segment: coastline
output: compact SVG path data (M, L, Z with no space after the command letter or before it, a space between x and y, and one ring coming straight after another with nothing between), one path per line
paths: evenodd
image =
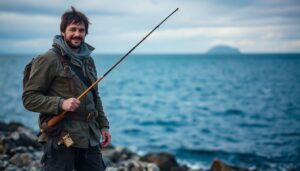
M0 170L29 170L31 171L40 170L42 166L40 160L43 154L41 145L37 142L36 132L20 123L16 122L6 123L0 121ZM167 171L203 171L204 169L200 168L194 169L178 162L174 155L164 152L152 153L148 153L144 155L139 155L124 147L114 147L112 145L102 150L103 159L107 167L106 171L131 170L142 171L146 170L153 171L160 171L158 170ZM246 171L249 169L234 166L230 166L217 159L213 161L209 170L214 171L225 171L229 170L236 171Z

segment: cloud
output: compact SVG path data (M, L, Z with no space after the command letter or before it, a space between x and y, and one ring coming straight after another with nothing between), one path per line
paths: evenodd
M130 45L138 41L165 17L177 7L181 9L156 31L155 31L137 52L151 52L155 49L156 52L169 53L195 53L204 52L213 45L220 43L236 46L244 51L249 52L262 51L266 52L279 51L285 52L294 51L300 52L299 44L300 36L297 31L300 30L300 2L292 0L252 0L238 1L205 0L201 1L195 0L184 1L180 0L167 0L163 1L153 0L143 0L143 2L137 0L119 1L111 0L95 1L91 0L83 1L68 1L54 0L48 3L36 0L2 0L0 3L0 21L2 25L0 28L0 41L4 46L0 47L0 52L8 52L12 49L3 42L5 41L9 42L21 52L28 51L28 46L33 45L36 51L49 48L52 38L55 34L59 34L60 15L67 10L73 5L79 10L87 14L92 24L87 37L87 41L96 47L96 52L115 53L120 53L129 48Z
M15 39L32 38L43 37L53 33L54 31L58 30L57 26L59 22L56 17L45 15L36 15L24 14L8 12L0 12L0 21L2 25L1 24L0 30L0 34L2 38L10 38Z

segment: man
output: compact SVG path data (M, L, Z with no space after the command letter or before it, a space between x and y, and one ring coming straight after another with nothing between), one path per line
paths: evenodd
M40 113L40 125L47 121L52 117L63 111L67 112L66 117L53 128L43 131L38 138L39 142L45 142L44 154L42 162L46 171L51 170L60 171L58 170L70 171L74 170L79 171L96 171L105 170L100 149L99 142L102 135L102 140L101 147L105 147L110 143L111 137L109 131L109 123L103 109L97 86L79 101L76 98L95 81L97 80L97 75L95 65L93 60L90 56L94 48L85 42L85 37L88 33L89 20L84 14L71 7L73 9L64 13L61 18L60 30L61 34L54 37L53 42L53 48L33 60L29 78L24 86L23 95L23 103L26 109ZM67 143L62 138L68 135Z

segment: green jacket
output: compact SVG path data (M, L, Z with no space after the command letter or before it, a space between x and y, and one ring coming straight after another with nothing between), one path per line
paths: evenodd
M22 96L24 107L31 111L53 116L61 112L60 105L63 99L74 97L78 97L84 90L88 88L86 84L77 76L73 70L68 73L64 70L60 59L53 50L50 50L33 60L33 62L29 79L25 85ZM94 92L97 92L93 95L91 91L79 101L81 101L80 105L75 112L67 115L76 115L75 117L86 118L89 113L96 112L98 115L89 121L75 120L70 116L68 122L64 122L63 129L60 136L55 138L55 142L66 133L69 133L74 142L73 147L86 148L90 145L93 146L98 145L101 137L101 129L109 129L109 123L103 109L101 100L98 92L98 88L96 87ZM85 76L92 82L97 81L97 73L93 59L90 57L84 58L82 66L72 58L68 56L61 48L59 50L64 58L64 60L82 69ZM48 137L44 132L39 137L39 142L47 141ZM70 90L70 79L73 86L73 91ZM90 45L89 48L94 49ZM93 100L95 96L97 99Z

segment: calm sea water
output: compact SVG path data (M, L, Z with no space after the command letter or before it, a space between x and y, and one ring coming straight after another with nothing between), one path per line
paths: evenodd
M204 168L208 168L214 158L219 158L231 164L263 170L284 170L288 168L300 169L300 55L273 55L208 56L204 55L131 55L100 83L100 91L104 107L110 121L114 145L127 147L140 153L166 151L175 154L181 162ZM19 121L37 130L37 114L26 111L23 107L21 100L22 86L21 82L23 67L34 55L0 55L0 120L9 121ZM103 74L121 55L98 55L94 56L99 75Z

